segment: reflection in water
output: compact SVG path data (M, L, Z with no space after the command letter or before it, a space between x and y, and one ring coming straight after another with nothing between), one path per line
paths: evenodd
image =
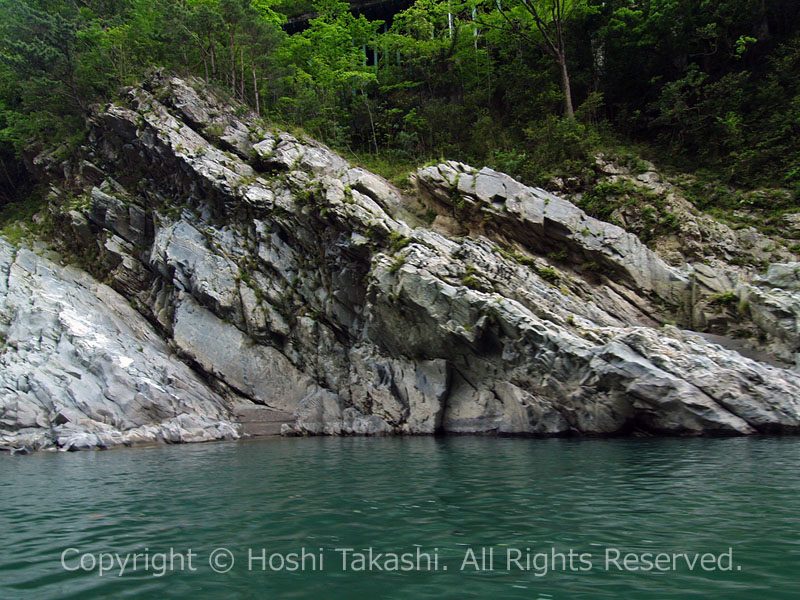
M0 456L0 532L0 598L214 597L249 598L369 597L380 598L472 597L537 598L796 598L800 579L799 543L800 439L714 439L548 440L422 437L373 439L347 438L273 439L251 442L162 447L22 457ZM87 553L196 552L195 571L171 572L159 577L142 570L119 576L61 569L60 555L68 547ZM726 572L689 571L682 563L674 573L625 573L605 571L604 552L609 546L625 552L724 552L732 547L736 569ZM445 570L416 572L343 572L341 547L389 552L436 551ZM511 547L526 553L590 553L593 568L575 572L506 570L505 557ZM324 571L276 572L248 569L248 547L258 556L302 550L324 554ZM459 570L468 548L494 547L494 571ZM215 574L208 565L209 554L217 547L229 548L236 562L227 574Z

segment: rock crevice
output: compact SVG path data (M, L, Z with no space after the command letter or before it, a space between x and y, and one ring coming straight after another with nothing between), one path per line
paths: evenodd
M555 435L675 434L680 435L792 432L800 429L800 378L795 372L756 362L664 322L690 322L692 288L689 270L671 266L624 229L592 218L564 199L520 184L504 174L452 162L422 169L415 175L420 201L439 212L431 228L410 226L413 209L394 187L315 142L273 130L199 83L156 73L144 87L128 91L123 105L98 107L90 123L90 140L76 168L39 163L55 191L51 202L66 246L92 248L97 258L91 270L114 290L73 269L63 269L23 249L16 258L7 243L0 246L0 259L10 273L0 308L5 340L0 446L93 447L149 441L188 441L237 437L243 430L282 429L284 434L430 434L438 432ZM798 312L774 299L797 284L782 276L751 284L751 306L765 306L764 327L790 331L789 316ZM67 189L84 195L80 206L66 203ZM263 411L273 425L261 429L253 424ZM82 176L80 164L91 164L92 178ZM31 359L36 365L27 376L22 365ZM200 378L179 357L203 372Z

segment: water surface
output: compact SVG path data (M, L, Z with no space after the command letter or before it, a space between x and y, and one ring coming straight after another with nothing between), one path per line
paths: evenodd
M481 438L311 438L126 449L98 452L0 457L0 598L372 598L534 598L571 599L800 598L800 438L573 440L541 440ZM662 572L620 571L604 561L607 548L636 553L733 553L732 570L705 571L682 564ZM127 569L123 575L80 569L79 558L104 553L169 553L194 552L193 571L185 570ZM438 569L404 571L354 571L343 566L340 548L369 549L377 553L425 552L438 557ZM322 553L322 569L297 571L262 568L259 558L302 551ZM540 556L531 570L507 569L506 556L513 551L551 556L546 573ZM494 565L463 563L470 547L479 561L482 549L494 549ZM216 568L223 570L230 555L236 561L228 573L216 573L208 563L212 552L223 547L231 554L217 556ZM587 562L563 563L570 551L590 556ZM248 567L248 551L257 558Z

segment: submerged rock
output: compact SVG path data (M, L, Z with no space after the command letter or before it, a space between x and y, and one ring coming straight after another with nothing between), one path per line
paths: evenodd
M382 179L350 164L318 143L271 130L198 85L158 73L143 87L127 92L128 109L114 105L98 110L91 121L87 162L106 179L86 178L86 208L61 210L64 242L95 248L100 257L93 267L121 296L76 270L60 269L24 250L15 255L4 245L8 272L17 274L0 288L6 343L0 446L94 447L148 440L181 441L237 437L231 406L256 430L248 403L264 406L264 414L293 415L295 423L279 422L284 435L358 435L456 433L553 435L672 434L741 434L800 431L800 375L752 360L664 322L689 323L693 310L692 272L669 265L624 229L592 218L566 200L522 185L504 174L452 162L419 170L417 198L408 199ZM433 228L411 226L415 209L437 213Z

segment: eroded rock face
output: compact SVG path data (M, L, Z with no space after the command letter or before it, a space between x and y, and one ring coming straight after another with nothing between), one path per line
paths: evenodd
M87 208L63 210L64 237L98 249L97 269L216 390L228 390L238 406L251 401L295 416L295 423L281 426L286 434L427 434L439 432L552 435L640 433L697 434L738 434L800 430L800 376L756 362L673 327L660 327L665 319L683 320L691 311L691 280L688 272L669 265L621 228L590 218L566 200L524 186L503 174L452 163L422 169L416 177L422 198L441 212L432 230L407 224L408 203L385 181L343 160L321 144L263 128L257 119L239 115L225 101L187 82L157 74L145 87L128 92L128 108L112 105L93 116L88 157L95 177L86 186ZM8 391L19 407L2 420L3 436L22 428L34 435L51 436L46 424L28 416L34 403L15 382ZM224 429L231 428L222 399L200 382L195 393L219 411L192 409ZM115 411L128 414L123 400L137 384L133 379L106 394ZM199 380L184 366L182 385ZM107 177L97 184L96 171Z
M614 281L623 283L642 296L654 294L675 309L685 309L689 299L689 280L685 272L668 265L636 237L620 227L592 218L570 202L539 189L524 186L507 175L485 168L477 171L466 165L452 161L445 164L421 169L417 175L417 182L430 198L461 213L464 220L480 220L480 231L496 238L502 237L526 249L562 256L562 261L592 263L600 270L612 272ZM641 306L647 306L646 300L642 297Z
M800 262L771 264L764 276L756 277L752 283L741 285L737 290L740 300L747 309L753 321L763 331L769 334L768 348L780 359L788 363L794 363L796 368L800 368Z
M4 344L0 357L0 447L38 449L56 446L63 449L96 448L148 442L184 442L239 438L239 427L229 417L225 402L171 352L159 335L120 295L76 269L64 269L26 250L17 251L0 239L0 329Z
M701 211L692 203L691 198L703 199L702 187L692 176L659 174L652 163L638 160L635 165L618 163L600 153L595 156L595 191L603 184L609 205L614 207L609 218L629 230L647 235L649 247L668 263L689 275L691 283L691 310L681 324L706 333L736 339L725 342L737 346L745 343L748 351L765 353L785 365L800 364L800 346L787 341L783 325L775 327L775 316L767 317L762 310L751 313L746 309L750 292L749 287L771 263L789 263L798 259L794 242L798 232L796 225L800 220L800 213L786 213L768 235L745 223L764 218L763 210L747 208L752 205L764 205L766 193L779 202L788 200L789 190L756 190L745 193L740 199L741 208L729 215L740 222L734 227ZM553 179L552 187L567 194L569 199L581 204L585 199L586 181ZM719 302L719 298L732 295L742 298L740 302ZM766 290L772 286L768 283L755 285ZM630 192L639 197L639 201L631 202ZM709 187L705 193L713 193Z

